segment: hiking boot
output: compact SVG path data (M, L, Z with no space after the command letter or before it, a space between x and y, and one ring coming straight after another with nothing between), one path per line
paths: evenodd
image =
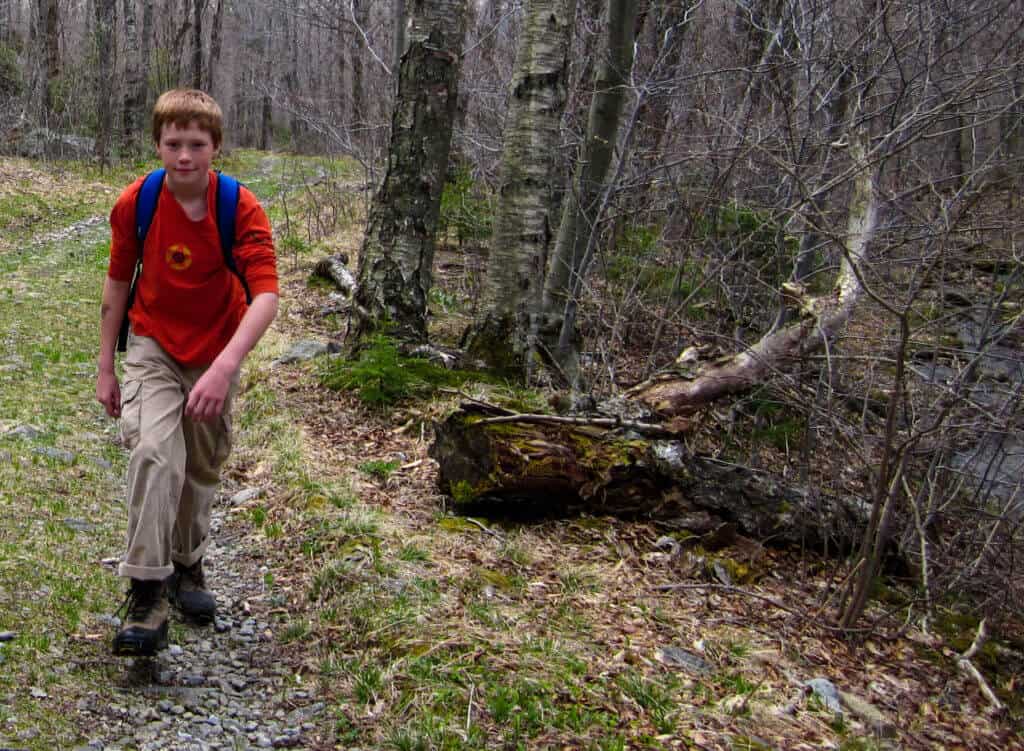
M113 651L114 655L139 656L151 656L167 646L168 621L169 607L163 580L144 580L132 579L127 597L119 612L125 611L124 623L113 639Z
M201 558L188 567L174 561L174 573L168 578L168 589L171 602L185 615L203 623L213 620L216 610L216 601L213 595L205 587L205 580Z

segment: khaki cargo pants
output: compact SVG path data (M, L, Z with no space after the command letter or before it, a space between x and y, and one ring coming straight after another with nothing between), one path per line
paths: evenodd
M233 380L221 418L210 422L194 422L183 415L188 393L206 368L184 368L171 358L153 338L130 335L125 361L120 428L123 442L131 452L128 473L128 512L127 550L118 570L120 576L146 580L163 579L173 572L172 561L188 566L202 557L208 546L211 510L219 481L219 470L231 451L230 408L239 384Z

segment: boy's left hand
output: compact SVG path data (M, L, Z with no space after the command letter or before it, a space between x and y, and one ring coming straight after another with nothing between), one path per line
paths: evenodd
M185 408L185 415L192 420L199 422L211 421L217 419L221 415L230 387L230 377L215 366L211 366L198 380L190 392Z

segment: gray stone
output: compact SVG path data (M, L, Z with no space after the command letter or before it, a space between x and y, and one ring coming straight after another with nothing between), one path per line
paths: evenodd
M675 646L665 646L657 648L654 655L663 664L683 669L695 674L705 674L713 671L713 666L696 654Z
M260 487L255 487L242 490L234 494L229 501L232 506L238 506L260 497L264 494L264 488Z
M823 678L815 678L805 682L804 686L808 688L812 692L822 701L829 710L839 715L843 714L843 709L842 702L839 691L833 683L827 679Z
M94 531L95 527L94 525L82 519L74 518L64 518L63 523L70 529L80 532L88 533Z
M42 434L41 430L31 425L20 425L4 433L7 438L15 438L23 440L34 440L40 437Z
M66 464L74 463L76 456L71 452L53 447L36 447L32 449L33 453L62 462Z
M303 340L293 344L287 352L275 360L273 364L288 364L301 361L307 361L323 355L336 353L341 350L336 343L310 340Z
M17 637L16 633L12 631L0 631L0 643L12 641Z

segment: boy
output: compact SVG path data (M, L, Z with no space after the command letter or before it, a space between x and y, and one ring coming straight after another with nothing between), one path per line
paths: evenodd
M219 469L230 452L230 405L238 387L240 365L274 319L279 301L276 263L269 221L254 195L241 187L235 222L234 260L253 297L248 307L240 280L226 267L218 233L215 204L218 175L209 169L222 140L222 111L210 96L197 90L171 90L160 96L153 110L153 137L166 174L142 253L143 263L129 315L131 330L124 365L125 384L122 390L115 373L114 351L138 254L134 210L143 178L139 178L122 193L111 213L112 238L109 265L102 296L99 369L95 394L111 417L120 417L122 438L129 449L127 549L117 573L130 579L126 618L113 643L114 654L149 655L166 646L169 597L185 615L207 623L215 614L216 600L205 588L202 560L207 547L211 507L219 480Z

